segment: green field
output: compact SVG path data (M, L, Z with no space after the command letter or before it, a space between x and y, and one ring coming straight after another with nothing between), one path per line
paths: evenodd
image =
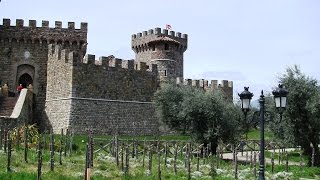
M178 142L182 147L184 143L191 142L190 137L186 136L137 137L125 136L118 137L126 144L132 144L132 139L139 140L141 144L137 145L138 158L132 158L132 146L129 147L130 154L128 154L129 164L129 169L127 174L122 170L121 163L121 158L119 155L119 166L117 166L115 159L108 151L110 148L111 136L95 136L95 143L94 147L96 152L101 146L106 148L94 153L94 158L93 167L91 170L91 179L137 179L141 180L148 179L158 179L159 172L158 169L159 165L157 149L155 148L152 154L152 169L150 173L149 169L149 151L145 156L143 164L143 149L142 142L146 141L146 147L157 144L159 139L162 143L162 151L164 146L165 142L169 143L173 141ZM55 145L56 151L54 155L54 171L50 171L49 135L46 135L43 153L42 179L54 180L77 179L84 179L85 161L85 155L86 143L89 137L81 135L74 135L71 153L69 155L69 144L67 147L66 157L62 151L62 165L59 164L60 147L64 150L65 146L61 146L60 141L60 135L55 135ZM0 152L0 179L18 179L37 179L37 158L36 143L29 144L30 148L28 152L28 163L24 162L24 153L23 144L22 142L18 151L15 145L12 149L11 171L7 173L7 155L2 149ZM217 180L234 179L234 165L229 161L224 161L212 156L203 158L199 158L199 164L195 153L190 162L190 175L192 179L212 179L212 174ZM186 164L186 154L179 151L176 162L177 173L174 173L174 155L169 153L167 159L163 150L160 157L160 169L162 179L188 179L188 172ZM266 171L266 176L270 178L283 179L299 179L299 177L310 178L320 178L320 168L314 168L294 166L289 166L289 173L285 173L285 165L276 165L274 174L271 174L271 166L267 164ZM252 168L248 164L240 163L238 165L239 172L238 173L239 179L255 179ZM299 161L299 155L297 158L297 152L293 152L289 154L290 161ZM253 139L258 132L250 132L249 137ZM267 152L265 157L270 157L271 153ZM173 152L173 147L169 146L170 152ZM124 165L125 168L125 157L123 157ZM193 146L196 147L196 142ZM277 153L274 157L277 158Z

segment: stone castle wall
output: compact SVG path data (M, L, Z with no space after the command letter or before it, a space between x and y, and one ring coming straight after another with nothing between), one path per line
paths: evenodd
M133 60L122 60L111 57L101 57L100 61L96 61L94 55L86 55L83 59L79 52L71 51L68 49L64 49L59 45L49 45L48 64L48 77L46 105L46 112L51 125L56 133L62 128L71 128L78 133L85 133L85 129L90 129L97 133L110 133L117 129L117 132L123 134L152 134L158 131L159 124L155 114L155 109L151 100L158 86L157 81L157 70L155 64L148 69L145 63L141 62L135 65Z
M157 77L157 67L154 65L148 66L143 62L136 62L132 60L123 60L112 57L100 57L100 61L96 61L94 55L86 55L82 63L78 63L73 72L73 87L75 92L74 97L91 98L115 100L137 101L150 102L158 86Z
M26 73L31 76L33 83L33 91L35 95L35 118L37 122L45 121L46 118L44 112L47 87L48 44L52 43L55 44L60 44L67 47L85 52L87 39L87 23L81 23L80 29L75 29L75 25L74 22L68 22L68 27L63 29L61 21L55 21L55 27L49 27L49 21L42 21L42 26L38 28L36 20L29 20L29 25L25 26L23 19L17 19L15 25L11 24L11 19L3 19L3 23L0 27L0 78L1 84L7 83L11 92L16 92L16 88L19 83L19 77Z
M70 118L70 126L78 133L84 133L91 129L96 134L105 134L140 135L157 135L159 132L159 121L156 116L155 109L153 103L149 102L143 102L123 101L115 100L99 99L77 98L72 98L72 110Z

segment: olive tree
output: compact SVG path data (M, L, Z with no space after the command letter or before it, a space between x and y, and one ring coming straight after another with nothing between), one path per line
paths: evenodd
M189 134L197 140L205 144L211 143L211 150L215 153L219 141L230 142L234 142L240 133L239 125L242 114L239 107L236 107L232 102L226 102L222 93L218 91L205 91L201 89L188 86L181 86L173 84L167 84L157 91L155 98L155 101L158 117L171 128L183 134Z
M309 165L311 165L312 147L316 148L315 149L315 157L314 166L320 166L320 154L318 144L319 146L320 124L320 91L317 80L307 76L301 72L297 66L295 66L287 69L285 74L280 78L280 82L286 87L289 92L288 97L288 104L284 116L283 120L278 127L277 131L276 131L278 135L291 141L296 144L301 146L305 154L309 156Z

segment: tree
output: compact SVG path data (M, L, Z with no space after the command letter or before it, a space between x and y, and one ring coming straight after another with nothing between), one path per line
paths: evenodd
M280 82L287 88L289 92L288 97L288 103L286 111L285 110L283 121L281 126L283 129L281 133L277 133L290 140L294 143L301 146L305 154L309 156L309 166L311 165L312 147L316 148L315 149L315 157L314 166L320 166L320 154L318 144L319 144L320 126L320 91L317 80L307 76L303 74L297 66L287 69L285 74L280 78Z
M155 101L158 117L171 128L183 134L190 133L191 136L205 144L211 143L211 150L214 154L220 140L226 142L234 142L240 132L239 123L242 115L240 109L232 103L227 103L224 98L221 92L204 91L200 89L187 86L180 86L172 84L166 84L156 94Z

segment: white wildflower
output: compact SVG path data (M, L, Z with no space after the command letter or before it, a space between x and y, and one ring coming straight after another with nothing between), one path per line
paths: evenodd
M216 173L219 175L223 174L225 171L226 170L221 169L217 168L219 169L216 169Z
M194 178L198 178L202 176L202 172L198 171L194 171L196 172L191 173L191 176Z
M145 170L144 173L144 175L149 176L151 175L151 171L149 170Z

